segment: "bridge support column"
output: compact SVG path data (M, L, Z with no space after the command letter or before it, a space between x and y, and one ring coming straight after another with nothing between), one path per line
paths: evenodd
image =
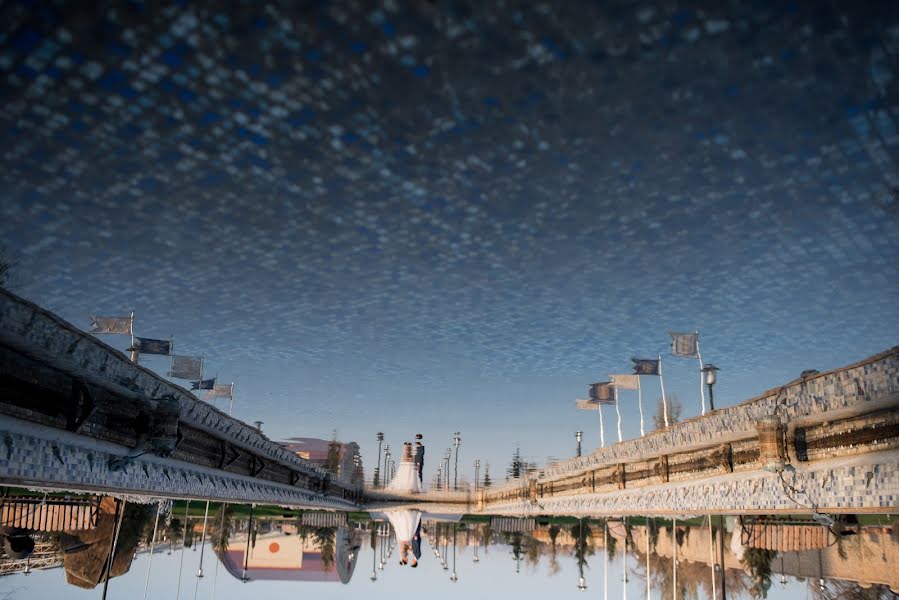
M759 458L764 470L776 473L783 472L786 464L786 450L784 440L784 425L778 417L772 416L760 420L756 426L759 438Z

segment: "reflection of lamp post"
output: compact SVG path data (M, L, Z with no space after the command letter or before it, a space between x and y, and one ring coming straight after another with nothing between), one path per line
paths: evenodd
M456 546L457 524L453 522L453 558L452 560L453 564L453 568L450 580L455 583L458 579L456 571Z
M455 457L454 480L454 490L458 490L458 460L459 450L461 443L461 439L460 432L455 432L454 435Z
M247 574L249 553L252 534L252 527L253 509L255 505L251 503L250 506L247 534L247 540L245 552L245 557L241 579L245 584L248 580Z
M370 580L374 583L377 579L377 563L376 565L377 558L378 536L378 531L377 533L378 526L376 523L372 529L372 535L371 546L373 558L372 573L371 571ZM379 457L380 455L380 448L379 450Z
M381 453L382 449L382 443L384 439L384 435L383 432L377 432L376 437L378 444L378 460L376 468L374 474L373 487L376 488L379 486L380 478Z
M576 456L581 458L582 452L582 441L583 431L579 430L575 432L575 438L577 443L577 447Z
M478 552L480 544L480 528L475 528L476 536L476 545L475 545L472 559L474 563L478 563L480 559L479 558Z
M712 363L708 363L701 369L705 374L705 380L709 393L710 410L715 410L713 396L713 387L717 379L716 372L721 370Z
M579 533L577 541L578 547L577 557L579 573L578 588L583 593L587 588L584 576L584 568L583 570L585 559L584 555L585 549L584 547L585 543L585 535L583 519L579 519Z
M479 478L480 460L476 459L474 462L475 473L474 490L476 496L478 492L479 482Z

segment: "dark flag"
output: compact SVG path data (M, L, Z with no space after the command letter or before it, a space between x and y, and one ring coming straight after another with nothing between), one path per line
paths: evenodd
M695 358L699 358L698 337L699 333L681 333L669 332L672 339L672 344L671 349L672 355L680 357Z
M170 355L172 343L168 340L161 340L145 338L134 336L134 346L140 353L145 354Z
M614 398L613 389L610 382L603 382L599 383L594 383L590 385L589 394L590 399L600 404L614 404Z
M633 372L636 375L647 375L660 376L660 367L658 359L649 359L631 358L632 362L634 363Z
M212 390L215 385L215 378L196 381L191 381L191 390Z

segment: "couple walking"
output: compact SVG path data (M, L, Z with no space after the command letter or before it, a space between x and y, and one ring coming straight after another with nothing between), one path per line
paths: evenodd
M423 491L422 476L424 460L425 448L421 441L423 436L416 433L414 446L409 442L405 442L400 464L394 477L387 486L387 490L397 492L413 492L418 493Z

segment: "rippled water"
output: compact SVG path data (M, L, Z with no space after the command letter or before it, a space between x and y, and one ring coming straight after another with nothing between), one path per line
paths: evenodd
M715 566L724 552L726 597L893 598L890 588L899 590L899 519L894 515L842 515L831 525L817 523L807 516L720 516L724 529L723 548L718 543L719 516L599 518L549 517L525 518L431 512L398 508L383 512L334 513L288 510L274 506L222 505L180 501L145 504L106 497L7 491L2 506L4 552L0 561L0 598L97 598L106 586L107 598L292 598L312 595L316 598L384 597L412 594L431 598L507 596L538 598L584 594L606 598L720 598L722 576ZM116 548L110 579L106 582L106 565L114 539Z

